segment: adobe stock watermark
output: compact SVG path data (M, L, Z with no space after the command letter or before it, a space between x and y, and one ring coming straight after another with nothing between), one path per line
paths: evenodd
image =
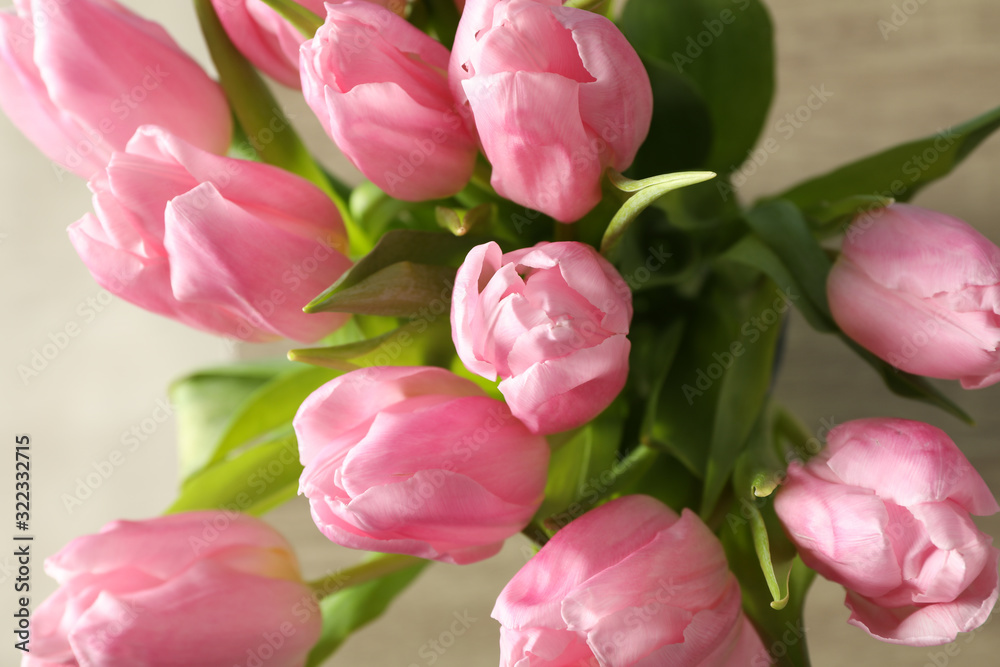
M782 314L788 311L794 301L798 299L798 295L793 294L791 286L784 289L778 289L772 305L755 316L748 318L740 327L741 338L733 341L726 349L711 354L715 361L704 367L697 370L692 384L683 384L681 389L689 406L693 404L696 397L700 397L714 385L733 365L736 359L746 353L748 345L753 345L773 326L780 325Z
M78 303L74 310L77 317L67 321L54 331L48 333L44 342L25 352L28 356L27 363L19 363L16 369L24 386L28 386L32 380L40 376L70 345L72 341L80 336L111 304L115 303L115 298L109 290L102 288L95 294ZM109 281L114 291L123 290L127 283L115 277L111 277Z
M672 55L672 60L679 73L683 73L685 67L693 63L704 54L705 50L709 49L724 32L726 28L737 20L738 14L732 9L726 8L721 10L716 18L704 20L702 24L705 29L694 35L688 36L683 52L675 50ZM751 0L729 0L740 13L744 11L751 5Z
M783 143L791 140L794 136L834 95L824 84L810 86L808 95L801 104L777 120L772 127L772 134L759 143L758 147L747 151L745 160L740 164L731 165L731 185L724 179L716 179L716 187L723 201L727 201L736 188L741 187L768 162L770 158L781 150Z
M97 490L114 475L141 446L145 443L166 423L174 416L173 406L165 399L161 398L156 400L152 411L145 417L137 421L121 432L119 439L120 447L113 449L105 456L91 465L89 470L76 478L72 493L63 492L59 498L67 512L71 514L93 496Z
M892 33L897 32L908 22L910 18L918 12L929 0L904 0L900 3L894 4L891 13L888 18L881 18L876 22L876 26L879 30L883 40L887 41Z

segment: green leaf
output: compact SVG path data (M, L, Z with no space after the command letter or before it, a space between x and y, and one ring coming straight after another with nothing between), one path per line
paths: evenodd
M653 91L653 114L649 133L639 150L630 171L641 176L692 170L706 165L712 145L712 123L711 114L707 104L692 82L669 65L662 64L652 58L643 58Z
M623 400L613 403L595 419L579 429L570 433L568 439L555 447L550 461L544 501L535 516L534 522L550 529L558 529L596 506L610 493L618 477L628 469L617 457L626 410ZM549 439L561 438L560 434Z
M248 449L207 467L184 482L177 498L167 511L168 514L211 509L224 509L259 515L295 497L302 468L299 462L296 440L293 434L288 434L271 441Z
M413 317L421 310L437 300L446 305L450 303L456 269L451 267L426 265L402 261L379 270L351 287L343 289L310 303L305 309L309 313L328 311L371 315L401 317Z
M460 18L460 13L453 0L427 0L427 8L431 24L438 39L443 45L450 49L454 41L456 31Z
M829 333L839 331L830 314L822 311L809 300L803 298L805 291L774 251L754 234L749 234L724 252L721 258L751 267L763 272L784 289L789 298L803 315L809 324L817 331Z
M326 369L302 367L295 367L262 386L246 399L233 414L229 424L221 436L211 459L212 463L222 461L230 452L242 447L249 447L262 440L269 439L277 432L287 432L300 405L313 391L340 374Z
M658 199L670 192L715 178L716 174L712 172L687 172L661 175L638 181L633 181L616 174L611 176L611 183L622 191L634 193L619 210L607 227L601 242L601 253L606 255L613 249L632 222L649 206Z
M888 388L894 393L902 397L916 400L933 405L970 425L975 425L975 420L958 405L949 399L932 385L925 377L914 375L897 369L867 350L845 335L841 334L842 340L856 353L876 370L882 378Z
M823 175L804 182L777 196L792 201L808 214L855 195L873 195L905 202L913 198L921 189L950 173L967 155L1000 126L1000 106L980 116L931 136L904 144L861 159Z
M818 311L827 316L830 312L826 291L826 282L832 263L809 229L809 225L798 209L788 201L774 200L756 206L746 216L747 222L753 230L777 255L804 291L804 295Z
M738 343L739 347L730 345L731 365L719 381L720 387L713 421L702 502L702 518L710 516L733 471L737 458L746 445L752 430L762 414L773 381L775 354L781 328L782 313L790 307L774 282L766 280L755 292L744 313L740 334L750 330L754 334ZM766 325L763 331L756 325L757 320ZM767 323L768 312L776 319Z
M808 217L810 225L814 233L820 238L836 235L846 231L847 227L854 218L863 213L869 213L888 206L894 203L895 199L874 195L857 195L834 202L827 206L821 206L813 210Z
M427 265L458 267L472 248L491 239L466 235L458 237L451 234L409 230L391 230L383 235L374 248L331 286L305 307L306 312L318 312L326 301L339 292L354 286L376 273L394 264L405 262Z
M281 366L273 365L250 364L201 371L175 381L169 389L170 399L176 414L178 437L179 471L181 479L186 479L206 466L212 459L218 443L229 426L233 415L250 395L288 368L287 363Z
M709 111L712 124L712 149L704 164L686 166L704 166L719 172L729 172L739 166L757 141L768 113L774 90L774 50L771 19L763 4L757 0L745 0L735 3L730 0L628 0L620 22L623 32L642 57L654 59L686 78L703 99Z
M360 585L342 590L326 597L319 604L324 619L320 639L311 652L306 663L306 667L318 667L343 644L352 633L372 622L384 613L392 601L410 585L428 564L421 563L400 571ZM387 556L375 556L376 560Z

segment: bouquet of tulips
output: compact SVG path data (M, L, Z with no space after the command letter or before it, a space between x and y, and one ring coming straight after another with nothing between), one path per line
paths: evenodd
M100 286L137 306L237 342L297 341L288 358L209 369L178 380L170 390L179 425L180 492L163 517L110 523L100 533L77 538L45 563L60 589L33 612L23 666L319 666L358 628L376 619L433 560L460 566L488 558L522 532L534 554L496 600L501 667L808 666L807 646L798 635L805 596L816 573L845 587L850 623L883 642L921 646L947 643L985 623L998 597L998 550L970 519L1000 511L983 479L945 432L926 424L887 417L840 424L822 444L771 396L791 307L814 329L839 337L869 363L887 390L969 419L925 378L958 380L969 390L1000 382L1000 249L963 221L907 203L926 185L946 175L1000 124L1000 109L916 141L853 162L749 205L738 198L739 166L753 154L775 88L771 21L761 0L412 0L193 0L219 79L215 81L160 28L113 0L18 0L0 18L0 107L62 173L88 179L94 209L69 226L69 240ZM305 582L290 543L258 517L299 493L308 499L314 524L333 543L371 553L331 578ZM271 93L271 84L299 89L332 141L367 179L353 188L320 168Z

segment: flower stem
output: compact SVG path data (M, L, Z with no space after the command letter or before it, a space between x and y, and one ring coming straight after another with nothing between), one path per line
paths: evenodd
M408 555L394 554L380 554L369 560L358 565L331 573L326 576L307 583L318 599L323 599L340 591L360 585L424 562L424 559Z

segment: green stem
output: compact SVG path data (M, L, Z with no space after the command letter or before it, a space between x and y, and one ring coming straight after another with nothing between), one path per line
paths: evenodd
M789 455L794 453L795 458L807 459L816 453L809 450L808 443L815 438L798 419L795 415L782 406L776 404L774 411L774 427L776 433L792 444L791 450L784 448L779 453L785 461L789 461Z
M323 18L293 0L264 0L262 1L276 11L304 35L311 39L324 22Z
M423 559L406 555L392 554L378 557L353 567L337 571L319 579L307 583L318 599L323 599L342 590L360 585L418 564L424 562Z
M575 223L562 223L556 220L554 235L556 241L573 241L577 240L577 227Z

